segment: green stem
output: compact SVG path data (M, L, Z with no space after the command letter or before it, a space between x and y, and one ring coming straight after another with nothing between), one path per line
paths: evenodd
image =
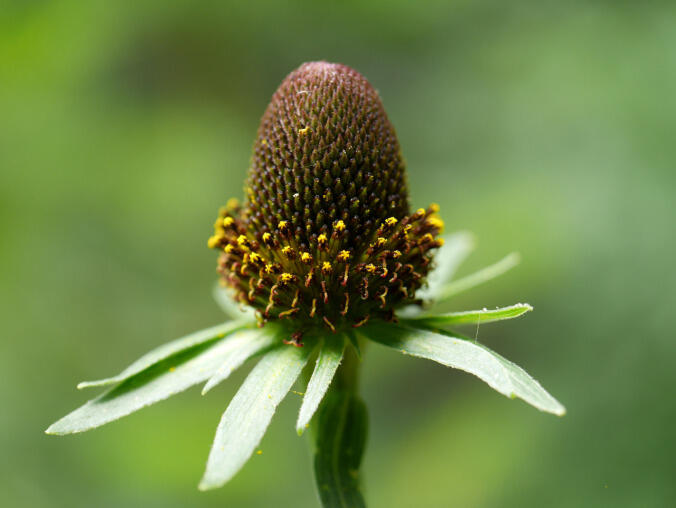
M347 344L342 362L311 426L314 444L314 469L316 483L321 504L325 508L362 508L366 507L360 488L359 469L366 442L368 422L366 408L358 394L359 372L361 361L353 345Z

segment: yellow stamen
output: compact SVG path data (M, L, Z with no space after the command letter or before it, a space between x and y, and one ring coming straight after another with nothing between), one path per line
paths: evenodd
M209 249L210 248L215 248L218 244L220 241L222 237L214 235L209 238L207 244Z
M249 244L249 242L248 238L244 235L239 235L237 239L238 244L245 246Z
M264 232L262 236L262 239L264 243L268 243L271 239L271 234L268 232Z
M422 208L420 208L416 211L416 215L418 215L424 217L426 213L426 210Z
M388 226L393 226L399 221L394 217L390 217L386 219L385 222Z
M293 254L293 249L289 246L284 246L281 250L284 255L288 257L292 256Z
M309 126L298 130L299 135L303 135L307 133L309 131L310 127Z
M374 273L376 270L376 266L370 263L365 266L366 271L370 273Z
M224 249L224 252L229 253L231 253L232 252L234 248L231 244L227 244Z
M306 252L303 252L301 255L301 261L303 261L305 263L310 263L312 260L312 255Z
M234 222L234 219L231 217L225 217L222 221L222 225L226 228L230 227Z
M332 270L332 266L330 262L326 261L322 264L322 272L325 273L330 273Z
M350 252L347 250L341 250L337 256L338 260L344 262L350 259Z
M282 231L284 231L288 226L288 222L284 220L280 220L278 224L278 229Z
M394 250L393 253L393 258L396 259L400 257L402 255L400 251L398 250Z
M343 220L338 220L334 225L334 230L340 232L344 231L346 228L346 226Z
M291 274L285 272L280 275L280 281L285 284L290 282L293 280L294 276Z
M326 234L323 233L319 235L317 240L320 245L323 244L327 242L327 238Z
M426 222L431 226L438 229L440 232L443 231L444 227L444 221L437 217L429 217Z
M436 203L432 203L429 207L430 214L431 213L438 213L440 209L439 205Z

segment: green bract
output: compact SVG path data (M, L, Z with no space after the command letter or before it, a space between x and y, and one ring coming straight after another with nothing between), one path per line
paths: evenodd
M218 267L223 287L215 289L215 299L232 321L190 335L156 348L113 377L80 383L77 388L107 387L106 391L50 426L47 434L78 433L103 425L202 382L204 395L250 358L260 358L222 415L199 489L220 487L235 475L257 448L276 409L307 367L306 386L296 426L299 436L309 427L314 451L314 469L320 501L324 507L365 507L358 473L366 441L368 423L366 407L357 392L362 345L372 340L402 353L425 358L473 374L503 395L520 398L541 411L563 416L566 409L522 369L477 342L454 331L457 325L483 324L517 317L533 309L527 303L498 308L432 315L433 305L500 275L519 262L516 253L465 278L454 279L457 268L473 249L472 235L462 232L438 237L443 225L434 206L409 213L404 167L396 137L376 92L361 75L344 66L321 62L303 65L283 82L263 117L247 186L247 202L223 209L208 245L221 251Z

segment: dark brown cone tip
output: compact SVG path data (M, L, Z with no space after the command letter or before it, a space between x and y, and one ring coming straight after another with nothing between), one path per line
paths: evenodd
M219 269L224 284L235 289L239 300L258 309L263 321L275 318L289 318L297 322L299 331L320 323L332 330L347 325L358 326L375 317L393 319L395 307L414 302L415 291L423 284L431 259L431 250L442 243L435 239L442 226L434 207L408 215L405 169L396 135L376 91L361 74L346 66L324 62L305 63L287 76L275 93L262 118L255 145L246 189L247 199L243 207L233 205L222 210L208 245L221 250Z

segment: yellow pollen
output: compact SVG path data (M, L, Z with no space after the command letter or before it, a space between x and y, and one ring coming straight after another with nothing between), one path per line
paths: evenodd
M378 239L377 237L376 245L379 247L381 247L387 243L387 241L385 238L381 237L379 237Z
M289 246L284 246L281 250L284 255L288 256L292 255L293 251L293 249Z
M243 245L248 245L249 241L247 237L244 235L240 235L237 239L238 244Z
M285 272L280 275L280 281L283 283L288 283L292 281L293 279L293 275L290 274Z
M437 217L430 217L427 219L427 223L431 226L436 228L440 230L438 231L443 231L444 225L444 224L443 220L442 220Z
M234 248L231 244L227 244L224 249L224 252L229 253L231 253L232 252Z
M386 219L385 222L388 226L394 226L398 221L397 219L393 217L390 217Z
M370 273L374 273L376 270L376 266L370 263L365 266L366 271Z
M334 225L334 230L341 232L345 230L346 228L345 224L343 220L338 220Z
M262 261L262 257L258 254L254 252L252 252L249 257L249 261L254 264L257 264L261 262Z
M350 252L347 250L344 250L340 251L337 257L339 261L346 261L350 259Z
M401 252L398 250L394 250L393 253L393 258L396 259L400 257L401 256Z
M419 208L416 212L416 214L424 217L426 213L426 210L422 208Z
M265 265L265 272L269 274L270 273L272 273L273 269L273 265L268 263L268 264Z
M222 225L227 228L228 227L229 227L234 223L234 219L231 217L225 217L222 222Z
M319 244L323 244L327 242L327 238L326 234L323 233L319 235L317 240Z
M309 130L310 128L308 127L306 127L302 129L297 130L300 135L302 135L306 134Z
M218 244L221 239L221 237L214 235L209 238L207 244L209 249L210 248L215 248Z
M288 226L288 222L284 220L280 220L278 224L278 229L283 230Z
M263 232L262 238L263 242L269 242L271 238L271 234L269 232L265 232L264 234Z
M326 272L324 273L331 272L332 270L332 266L330 262L326 261L322 264L322 272Z
M307 253L308 252L303 252L301 255L301 260L306 263L307 263L311 262L312 258L311 254Z

